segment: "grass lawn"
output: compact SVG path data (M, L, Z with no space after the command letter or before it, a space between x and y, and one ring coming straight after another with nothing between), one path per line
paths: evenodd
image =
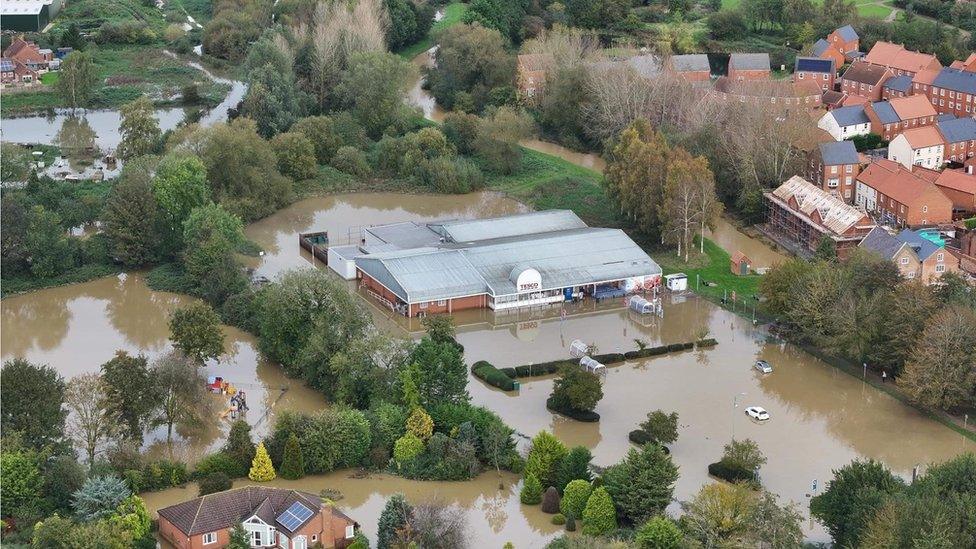
M59 77L59 72L50 72L43 74L40 78L41 83L48 86L53 86L57 81Z
M890 7L874 4L861 4L857 6L857 12L860 17L884 19L886 17L890 14L892 10Z
M682 272L688 275L689 289L704 296L720 300L727 290L730 296L732 291L736 291L738 303L753 303L752 296L756 295L760 275L736 276L730 272L730 254L709 239L705 239L704 254L699 254L698 238L688 263L676 256L674 250L651 252L652 258L661 265L664 274ZM696 276L700 277L701 285L696 290ZM717 286L705 286L705 281L717 283Z
M444 15L442 19L433 24L431 30L424 39L398 52L400 56L407 59L411 59L423 52L431 48L434 44L433 35L440 30L454 25L460 22L467 10L467 4L456 2L444 6Z

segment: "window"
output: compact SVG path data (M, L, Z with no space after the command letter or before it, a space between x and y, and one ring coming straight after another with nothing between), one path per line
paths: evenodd
M311 538L312 543L313 542L316 542L318 538L317 539L317 534L313 534Z
M203 534L202 541L203 545L215 544L217 541L217 532L211 532Z
M846 165L845 168L845 172L848 173L852 173L853 169L853 166L851 165Z
M256 530L252 532L252 536L251 545L254 546L262 546L262 535L261 537L262 532L260 530Z
M922 210L923 213L927 213L928 210L927 205L923 205Z
M428 302L421 302L423 303L419 303L419 308L422 309L427 309L429 304Z
M438 300L437 303L438 306L445 306L447 305L447 301L445 300Z
M938 273L944 273L946 269L944 264L938 264L940 265L936 265L936 269L934 270Z
M900 263L903 265L907 265L909 261L910 260L906 257L902 257L901 259L900 257Z
M913 271L906 274L906 278L910 279L914 279L916 275L917 274Z
M938 253L937 256L937 261L940 262L944 261L944 253Z
M345 528L345 535L346 539L350 539L354 537L355 533L355 529L354 525L347 525Z

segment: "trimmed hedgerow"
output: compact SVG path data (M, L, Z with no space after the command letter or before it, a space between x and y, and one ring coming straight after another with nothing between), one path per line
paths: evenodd
M710 475L729 482L752 482L754 479L754 472L742 468L730 465L721 460L718 462L712 463L708 465L708 472Z
M697 343L698 348L707 347L711 347L717 345L717 341L713 338L709 338L701 340Z
M594 355L591 357L598 362L605 365L607 364L611 364L625 361L625 354L621 353L607 353Z
M511 391L515 389L515 382L507 375L486 361L478 361L472 365L472 374L489 384L505 391Z
M553 400L551 397L546 401L547 408L551 411L581 422L597 422L600 420L600 416L597 412L582 410L576 410L565 408L557 408L553 406Z

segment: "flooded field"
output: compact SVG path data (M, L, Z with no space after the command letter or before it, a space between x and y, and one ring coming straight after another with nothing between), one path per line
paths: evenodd
M403 493L411 501L437 500L447 504L457 504L467 511L467 528L472 548L500 547L507 541L512 541L518 548L540 548L562 531L562 527L550 524L551 515L542 513L539 506L524 506L518 501L518 476L507 473L488 472L469 482L428 482L412 481L385 474L373 474L366 478L354 478L351 471L344 470L325 475L312 476L296 481L277 479L265 485L296 489L318 494L323 490L328 490L330 495L336 492L342 497L336 503L344 512L358 521L368 537L375 543L377 520L388 497L397 492ZM150 512L197 496L196 484L143 495ZM235 482L235 488L253 483L245 480Z
M732 255L737 251L741 251L752 260L754 267L770 267L787 260L787 256L773 249L763 242L747 235L738 229L724 217L720 217L716 222L715 230L707 232L706 236Z

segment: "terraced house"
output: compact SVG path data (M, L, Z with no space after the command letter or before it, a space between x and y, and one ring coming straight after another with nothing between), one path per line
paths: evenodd
M859 96L872 101L878 101L882 99L883 85L886 81L894 76L892 71L885 67L862 62L855 62L844 72L840 79L840 91L844 92L851 96Z
M896 136L907 129L935 124L938 114L933 107L924 96L913 95L893 99L889 101L878 101L865 106L865 113L871 122L871 132L882 137L885 141L891 141Z
M908 50L902 45L882 41L878 41L864 57L864 61L870 64L890 69L895 76L902 75L913 76L921 71L928 70L938 70L943 67L935 55Z
M848 203L852 203L856 177L860 171L860 158L852 141L838 141L819 144L809 156L807 176L810 181L815 183L830 194L841 198Z
M880 223L894 227L915 227L936 225L951 222L953 203L934 183L939 174L935 171L918 168L909 169L899 163L884 159L878 159L867 166L856 179L855 204L860 208L872 214Z
M976 115L976 73L949 67L936 71L928 71L918 74L913 81L913 88L916 93L923 94L927 97L937 112L944 114L950 114L960 117Z
M835 66L833 60L829 59L822 59L814 57L797 57L795 61L793 80L807 80L815 82L823 91L832 90L834 85L835 75Z

